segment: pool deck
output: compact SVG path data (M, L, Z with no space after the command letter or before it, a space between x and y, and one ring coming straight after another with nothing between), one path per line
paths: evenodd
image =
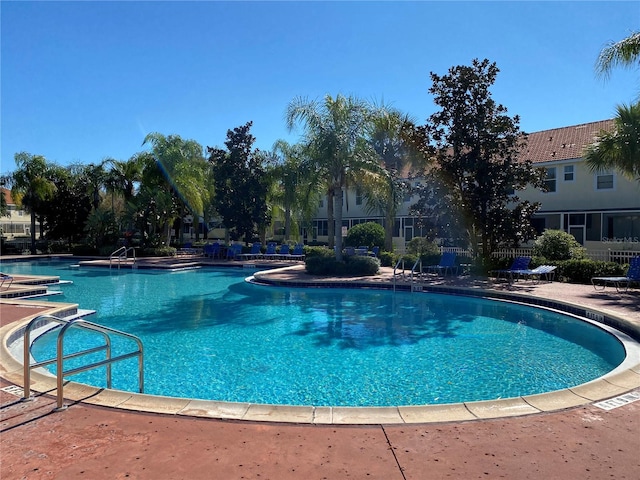
M581 404L524 416L519 404L497 416L489 403L474 420L451 421L443 411L439 419L415 423L386 422L384 417L361 424L290 423L210 418L173 413L149 413L132 409L112 408L75 401L72 392L71 405L64 411L54 413L55 391L36 395L32 402L20 402L21 384L3 358L0 374L1 400L0 479L78 478L97 479L131 478L205 479L323 479L364 478L387 479L466 478L570 479L637 478L640 470L640 401L617 401L604 410L584 391ZM421 284L426 287L475 289L541 298L574 304L622 319L633 329L640 329L640 290L618 293L612 287L597 293L592 286L558 283L498 282L462 277L430 280ZM51 303L13 299L0 300L0 328L10 328L13 323L48 311ZM634 365L621 378L606 386L598 399L612 397L640 398L640 365ZM344 282L340 279L312 279L299 268L293 267L269 273L269 280L281 284ZM381 275L372 278L350 279L350 282L392 284L391 269L384 269ZM168 412L161 402L155 407L157 412Z

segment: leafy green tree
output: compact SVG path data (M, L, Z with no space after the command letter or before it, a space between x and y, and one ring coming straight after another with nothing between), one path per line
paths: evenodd
M84 226L92 209L91 200L86 187L82 182L82 176L78 175L79 166L73 165L66 168L55 166L50 169L49 177L55 186L55 192L49 201L44 204L42 212L47 239L54 240L65 240L70 250L73 243L81 240L84 235Z
M371 118L371 107L366 103L352 96L346 97L338 94L335 99L327 94L323 103L298 97L293 100L288 106L285 118L289 129L293 129L294 125L301 123L305 129L304 139L310 161L319 174L319 180L327 187L330 247L335 245L337 261L342 261L342 235L341 230L343 214L344 191L356 177L368 174L383 174L378 157L367 139L367 131Z
M31 238L31 242L30 249L32 254L36 254L36 218L41 212L46 201L50 199L55 191L55 184L48 178L49 166L45 158L39 155L32 155L25 152L21 152L14 155L17 168L12 175L12 197L16 199L20 198L21 204L31 214L31 226L30 230Z
M268 184L263 163L264 157L260 151L252 149L255 137L249 132L253 122L249 122L244 125L227 131L226 151L219 148L207 147L209 155L209 161L213 166L214 187L215 195L215 207L226 227L234 240L242 238L247 242L270 222L266 200Z
M452 67L444 77L431 72L433 84L429 91L441 110L431 115L426 124L413 130L413 136L417 147L422 149L424 155L433 159L431 169L445 187L448 206L464 227L467 241L487 265L493 251L503 245L513 245L533 237L530 219L540 205L518 199L516 192L532 185L543 188L543 173L541 169L535 169L530 162L519 161L518 154L524 144L524 136L519 127L519 116L509 117L506 108L493 100L489 89L493 84L499 71L495 63L474 59L471 66Z
M595 142L585 148L583 155L586 164L592 172L611 170L617 170L630 179L640 182L640 102L629 106L621 105L617 106L617 114L614 120L614 127L612 131L604 131L600 132Z

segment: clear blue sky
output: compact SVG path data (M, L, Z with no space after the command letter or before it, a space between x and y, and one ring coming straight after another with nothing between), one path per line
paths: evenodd
M295 143L301 131L288 132L283 118L286 107L296 95L320 100L324 95L344 94L391 105L413 116L420 125L436 110L429 92L431 71L443 75L454 65L469 65L473 58L495 60L501 71L492 91L494 99L507 107L510 115L520 115L522 130L530 132L613 118L616 104L632 102L640 94L639 69L616 69L608 81L596 78L593 68L599 51L609 42L621 40L640 27L640 2L205 2L17 2L1 1L1 173L15 170L14 154L23 151L41 155L58 164L96 163L107 157L125 160L146 148L141 145L147 133L176 134L205 146L223 146L228 130L252 120L256 147L268 150L279 137Z

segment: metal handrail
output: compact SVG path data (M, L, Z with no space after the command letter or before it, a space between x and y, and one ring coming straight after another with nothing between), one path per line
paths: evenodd
M419 264L419 272L418 276L422 274L422 261L421 257L418 257L411 270L410 277L410 278L413 283L414 279L414 272L416 272L416 268Z
M130 247L122 246L111 254L109 260L110 261L109 265L111 269L113 259L117 257L118 263L118 270L120 267L121 261L124 256L125 262L128 258L128 252L131 251L134 265L136 261L135 251L135 247Z
M24 387L23 400L29 400L31 396L31 370L57 362L56 374L57 380L57 410L65 410L63 391L65 374L71 375L106 365L107 388L111 388L112 381L111 370L111 364L116 362L138 356L138 374L139 392L144 393L144 380L143 361L144 351L142 342L137 336L103 326L78 318L68 320L50 315L41 315L30 321L24 332ZM58 333L56 354L55 358L33 363L31 363L30 346L30 334L35 325L40 325L45 321L53 321L63 326ZM64 355L64 337L68 329L75 326L88 330L94 331L102 335L106 344L69 354ZM67 359L74 358L102 351L106 351L106 359L69 370L65 372L63 362ZM114 357L111 354L111 343L110 334L120 336L136 342L137 350Z
M402 275L404 280L404 268L405 270L404 263L404 258L400 257L402 258L399 258L395 266L394 265L393 276L393 289L395 293L396 287L396 279L398 274L396 272L398 268L402 265Z

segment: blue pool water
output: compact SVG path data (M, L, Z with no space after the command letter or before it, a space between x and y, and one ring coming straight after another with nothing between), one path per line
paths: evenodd
M142 337L145 350L145 393L215 400L298 405L373 406L447 403L511 397L551 391L581 384L605 374L622 362L625 353L620 341L592 325L549 311L500 302L449 295L346 289L311 289L270 287L247 284L244 280L248 273L239 269L204 269L176 272L113 270L101 268L71 268L62 260L36 263L2 263L3 272L55 275L75 283L59 287L64 294L49 298L53 301L78 303L80 308L98 310L89 320ZM137 391L136 360L129 360L114 367L113 388ZM36 342L32 351L36 358L53 357L56 337L51 333ZM72 380L105 387L104 370L96 370L73 376ZM76 332L65 341L65 353L91 340ZM126 348L116 341L115 349Z

